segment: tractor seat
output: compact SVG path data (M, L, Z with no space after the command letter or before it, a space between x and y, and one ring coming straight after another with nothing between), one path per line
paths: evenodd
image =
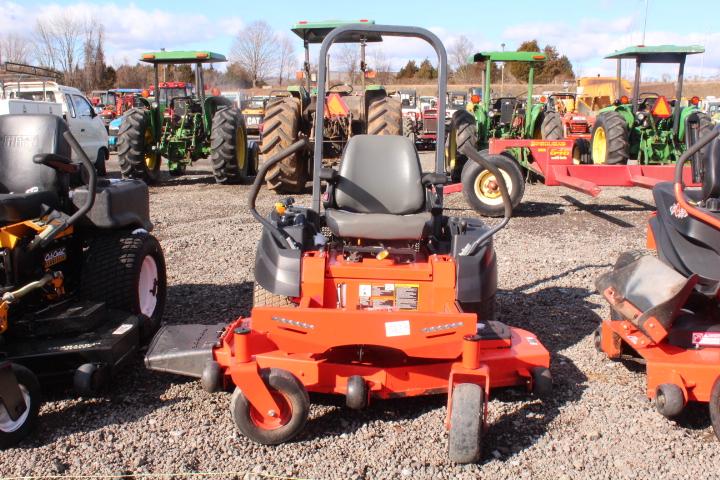
M337 237L382 240L420 240L426 235L431 224L431 214L426 207L426 192L422 182L422 172L418 154L411 140L402 136L356 135L349 140L342 158L338 175L330 200L331 208L325 208L326 224Z
M47 207L59 208L61 196L67 195L69 180L67 174L61 174L51 167L34 163L33 159L36 154L51 153L70 158L70 147L62 135L67 130L67 126L61 118L54 115L19 114L21 115L0 115L0 223L12 223L39 217Z

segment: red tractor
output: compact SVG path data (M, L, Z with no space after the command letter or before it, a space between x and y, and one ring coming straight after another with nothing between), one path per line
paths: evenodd
M594 113L588 110L584 112L582 108L583 104L577 102L577 97L575 93L565 92L557 92L549 95L546 100L545 105L546 111L555 111L562 117L563 133L563 138L568 138L576 140L573 150L573 160L575 164L587 164L591 163L590 152L590 147L591 131L595 122L595 117ZM545 99L541 98L541 102Z

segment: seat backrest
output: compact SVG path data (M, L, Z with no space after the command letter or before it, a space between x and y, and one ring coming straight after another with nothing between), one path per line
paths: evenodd
M47 166L33 162L33 157L38 154L52 153L70 158L71 150L63 135L67 128L66 122L57 116L49 114L17 114L15 115L0 115L0 193L23 193L37 191L50 191L59 193L67 187L67 176L58 174L56 170Z
M711 198L720 198L720 137L716 137L705 150L703 158L703 174L702 189L703 199L707 200Z
M334 195L334 203L339 209L357 213L379 213L399 215L417 213L425 209L425 193L422 183L422 170L417 152L411 140L403 136L357 135L350 139L342 157L338 179Z

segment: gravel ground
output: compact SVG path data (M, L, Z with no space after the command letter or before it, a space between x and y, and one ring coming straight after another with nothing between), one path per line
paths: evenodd
M311 478L503 478L561 479L590 478L719 478L720 444L714 440L706 408L692 407L675 423L659 415L645 396L644 367L628 362L611 362L594 351L591 333L608 309L592 287L595 278L610 267L620 252L644 246L646 219L653 203L649 191L608 188L595 200L566 189L529 185L521 208L508 227L497 236L501 320L534 332L552 353L552 372L556 382L554 398L545 404L512 390L495 392L489 404L489 429L485 435L483 460L478 465L454 466L447 461L447 435L443 427L446 396L375 402L363 412L345 410L342 398L312 397L311 417L304 432L292 443L276 447L259 447L238 434L229 414L229 393L207 394L196 383L180 377L146 371L139 356L132 367L117 377L109 393L101 398L77 399L67 390L48 391L37 431L17 448L0 453L0 476L102 474L107 476L151 473L163 478L177 478L190 472L215 472L218 478L263 478L267 476ZM250 311L254 249L261 230L246 209L247 186L218 186L211 181L207 162L200 162L184 177L151 189L151 214L167 258L169 289L165 323L225 323ZM446 201L453 215L473 215L459 194ZM258 204L270 205L275 197L263 192ZM108 167L117 173L117 163L113 158ZM298 196L298 202L308 203L308 196Z

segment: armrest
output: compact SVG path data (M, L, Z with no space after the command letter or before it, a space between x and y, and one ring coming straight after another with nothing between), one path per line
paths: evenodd
M432 173L425 173L422 177L422 183L424 186L437 185L445 185L451 182L446 174Z
M72 174L79 172L80 164L73 163L69 158L55 154L51 153L47 154L36 154L33 158L33 163L45 165L60 172Z

